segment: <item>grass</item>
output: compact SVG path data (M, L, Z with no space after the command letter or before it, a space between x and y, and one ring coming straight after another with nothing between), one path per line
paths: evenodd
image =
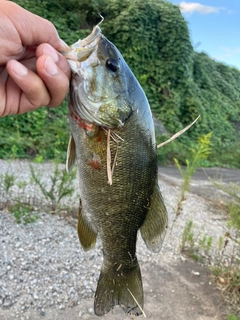
M228 315L227 320L240 320L240 317L237 316L233 314L229 314L231 315Z
M49 174L48 186L43 180L40 173L32 166L30 166L31 178L31 182L19 181L18 177L11 173L10 164L8 169L5 173L0 175L0 209L5 210L13 214L17 223L29 224L35 222L38 218L38 212L44 210L52 213L64 211L68 211L69 209L65 203L73 202L74 185L74 181L76 174L75 170L68 175L64 169L60 169L60 165L55 162L53 172ZM30 183L34 192L30 195L26 188L30 185ZM35 194L39 195L36 198Z
M210 268L213 276L214 281L222 292L225 298L230 304L234 304L240 306L240 266L233 265L227 266L219 265L217 265Z
M191 220L186 223L182 234L181 245L181 251L190 258L197 262L206 263L209 267L213 281L222 294L223 298L235 313L236 317L233 313L229 319L239 319L240 313L240 249L239 245L233 246L234 250L232 250L231 255L227 261L226 258L225 251L229 241L229 235L222 236L216 241L217 245L213 245L213 237L208 235L205 232L203 235L197 234L196 229L192 220Z
M10 199L10 191L11 189L15 184L16 177L8 171L4 174L1 174L0 177L0 192L1 198L5 198L7 204Z
M76 175L76 171L74 169L69 175L65 169L60 170L58 162L54 164L54 169L53 173L49 176L50 180L50 186L49 188L45 182L41 178L41 173L39 172L36 173L34 168L30 165L31 176L33 181L40 189L50 208L52 212L54 212L59 209L62 200L73 195L74 189L73 185L73 181Z
M237 309L238 316L234 315L229 315L228 320L240 320L240 185L231 183L227 185L220 182L214 182L215 186L226 193L230 196L230 201L227 202L225 207L228 215L228 219L227 223L228 231L225 235L228 239L234 243L231 257L228 265L221 264L217 265L212 268L212 272L215 282L223 294L224 298L226 299L229 304L233 304L235 309Z
M190 159L186 161L186 169L184 170L180 164L180 162L175 157L174 160L175 164L179 171L182 177L182 180L180 196L177 203L176 214L173 222L172 227L181 213L183 204L186 200L186 194L189 190L192 177L196 170L201 164L205 159L206 161L210 153L210 141L212 133L211 132L201 137L199 137L199 138L195 146L196 147L191 148L190 151Z
M205 234L201 236L202 235L196 235L195 231L195 227L193 221L191 220L186 223L186 224L183 231L181 241L181 251L188 255L191 258L196 261L203 262L205 258L209 258L212 247L213 238L212 237Z
M193 222L194 219L187 222L182 233L181 246L181 251L194 260L202 262L207 262L211 265L210 270L215 283L222 293L223 297L235 312L227 316L227 320L239 320L240 312L240 185L232 183L228 184L224 184L220 181L213 181L213 184L220 190L228 194L230 201L225 200L222 206L226 211L228 217L226 224L227 231L219 239L215 239L206 233L202 235L196 233L196 229ZM192 176L202 160L206 160L210 152L210 141L211 133L199 141L195 148L191 150L191 156L190 161L186 160L186 171L183 170L177 159L174 159L175 163L181 174L182 178L181 192L176 211L176 215L174 223L181 212L183 203L186 201L186 193L189 189ZM226 249L230 242L232 246L232 250L228 254L228 260L226 260Z
M35 222L38 218L38 215L34 213L34 211L32 205L27 203L26 204L20 201L18 202L16 202L16 203L9 206L9 212L11 212L14 216L16 220L17 223L20 223L27 224Z

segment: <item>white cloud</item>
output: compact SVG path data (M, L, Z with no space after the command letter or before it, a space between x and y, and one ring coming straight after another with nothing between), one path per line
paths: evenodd
M201 14L205 14L216 13L220 11L220 10L224 10L224 8L208 6L200 4L201 3L190 2L188 3L184 1L183 1L178 5L180 6L180 10L184 13L188 13L190 14L194 12L197 12Z

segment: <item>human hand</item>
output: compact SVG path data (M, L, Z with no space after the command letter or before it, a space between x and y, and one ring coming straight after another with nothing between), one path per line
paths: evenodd
M64 98L69 88L70 69L67 60L57 51L67 51L68 47L59 37L52 23L27 11L11 1L0 0L0 19L1 23L0 34L1 45L0 62L0 117L11 114L19 114L34 110L41 106L50 106L55 107L60 105Z

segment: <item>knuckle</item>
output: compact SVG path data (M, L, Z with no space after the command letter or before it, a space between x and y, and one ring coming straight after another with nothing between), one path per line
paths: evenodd
M51 106L55 107L61 105L61 104L63 101L68 91L68 87L63 87L58 91L52 92L52 95L50 92L51 97L51 101L49 102L49 106Z
M33 86L29 92L26 92L26 95L31 103L37 107L44 106L48 105L50 101L50 97L47 90L41 86Z
M70 67L68 63L66 58L64 56L60 55L59 57L59 61L57 63L58 66L63 73L69 78L70 78L71 72Z

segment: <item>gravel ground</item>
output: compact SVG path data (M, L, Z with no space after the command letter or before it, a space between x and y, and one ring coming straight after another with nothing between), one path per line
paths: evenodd
M81 248L77 236L75 219L70 219L71 223L64 217L44 212L44 204L42 210L38 213L39 219L35 222L27 225L16 224L14 216L5 210L0 211L0 309L10 311L11 317L3 319L29 319L25 312L30 309L37 310L44 317L46 309L51 308L64 309L78 305L80 300L93 298L102 261L101 244L99 240L95 249L89 252L84 252ZM226 230L224 216L218 209L196 194L188 193L187 200L184 205L182 214L178 219L171 232L167 234L162 250L159 254L152 254L146 247L139 236L137 249L140 266L144 266L148 263L163 265L171 264L172 266L183 260L179 248L183 229L187 221L193 218L196 228L196 232L201 236L205 233L214 237L214 247L216 247L217 239L224 234ZM19 181L27 181L27 186L23 193L29 197L37 197L38 202L44 202L37 187L32 185L28 161L15 161L10 163L0 160L0 174L9 173L14 173ZM162 179L160 185L168 210L170 225L174 217L174 211L179 193L179 187ZM53 165L49 163L33 165L40 171L45 182L49 183ZM17 184L11 190L12 195L17 195L19 191ZM91 307L81 312L93 314L93 308ZM77 196L71 205L74 209L77 205ZM77 195L77 181L73 181L76 186ZM231 244L228 251L231 252Z

